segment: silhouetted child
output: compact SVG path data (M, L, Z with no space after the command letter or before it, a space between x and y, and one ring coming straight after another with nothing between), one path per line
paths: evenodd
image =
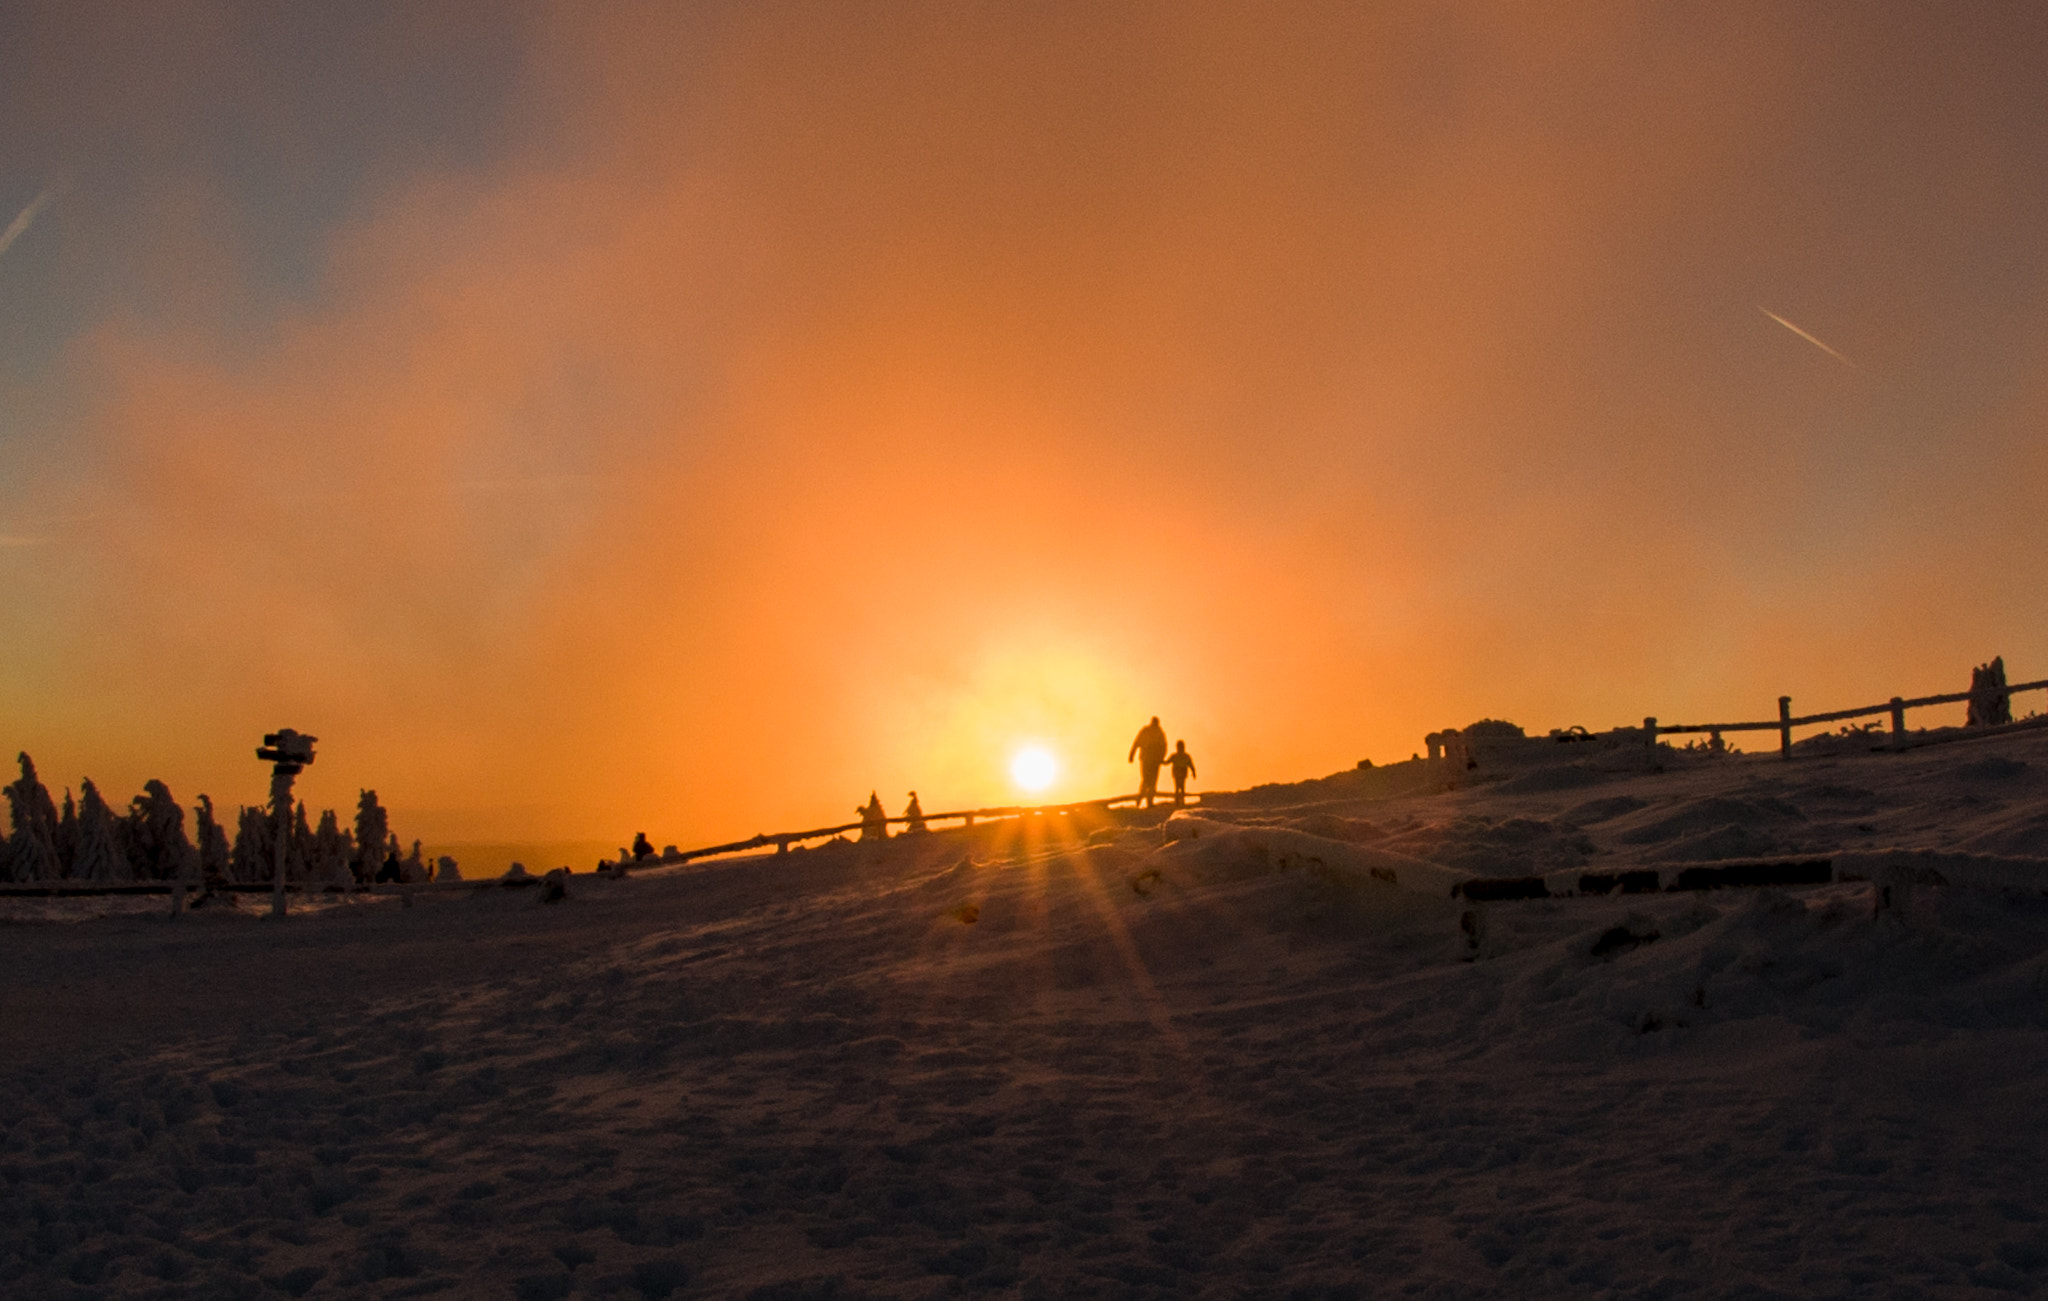
M910 793L904 816L906 821L906 834L915 834L924 833L927 828L917 793L913 789Z
M1184 807L1186 782L1191 777L1197 775L1194 760L1186 750L1184 741L1177 741L1175 745L1175 750L1168 760L1174 782L1174 808Z
M1135 757L1140 762L1141 782L1139 794L1139 807L1148 809L1157 797L1158 773L1167 753L1167 739L1158 717L1154 715L1150 722L1137 733L1126 762Z
M867 804L856 809L861 818L861 841L888 839L886 812L881 805L877 794L871 790L870 799Z

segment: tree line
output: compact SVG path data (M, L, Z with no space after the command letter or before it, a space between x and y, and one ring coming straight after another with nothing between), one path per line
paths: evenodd
M208 885L273 882L281 855L287 882L343 887L381 880L424 882L430 878L417 839L405 854L373 789L361 791L352 827L343 827L333 809L323 810L315 824L304 801L293 801L290 810L240 806L231 842L209 796L200 794L188 835L186 813L162 781L151 779L122 813L111 807L90 779L82 780L76 800L67 787L60 807L39 778L31 757L19 754L20 778L4 787L13 834L0 837L0 881L28 883L66 880L108 884L185 879Z

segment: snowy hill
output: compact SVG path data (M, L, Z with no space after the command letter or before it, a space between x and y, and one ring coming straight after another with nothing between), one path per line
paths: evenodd
M2048 1286L2048 1137L2038 1083L2048 1071L2048 904L2039 890L1923 887L1881 915L1866 884L1489 903L1475 960L1445 881L1897 848L1997 857L2009 874L2048 854L2048 731L2018 729L1895 755L1846 737L1807 746L1798 761L1531 741L1482 752L1462 774L1412 764L1210 798L1196 816L1001 825L609 880L577 877L558 906L510 889L338 906L275 923L232 910L65 925L14 923L1 950L0 1291L21 1296L857 1296L1960 1295ZM1425 865L1397 886L1371 873L1378 862Z

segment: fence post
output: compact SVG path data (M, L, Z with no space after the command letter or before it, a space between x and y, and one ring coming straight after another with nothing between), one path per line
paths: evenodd
M1890 701L1891 727L1891 741L1893 749L1902 751L1907 748L1904 719L1904 708L1902 698L1895 695Z
M1779 699L1779 710L1781 746L1781 757L1788 760L1792 757L1791 746L1791 697L1782 695Z
M1658 721L1656 717L1650 716L1644 719L1644 732L1646 749L1652 763L1655 764L1658 741Z

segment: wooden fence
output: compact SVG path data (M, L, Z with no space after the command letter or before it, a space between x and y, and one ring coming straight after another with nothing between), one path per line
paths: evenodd
M1077 813L1092 811L1106 814L1115 807L1136 806L1141 797L1136 794L1060 805L1042 806L1003 806L923 814L920 820L926 825L956 821L969 829L979 822L1040 817L1070 817ZM787 853L789 846L815 840L827 840L847 833L863 831L867 824L861 820L803 831L758 834L748 839L655 857L647 862L672 864L775 846L778 853ZM881 819L886 826L908 825L914 820L903 815ZM1158 803L1173 806L1172 796L1155 797ZM1184 803L1198 806L1200 795L1189 795Z
M1791 696L1781 696L1778 701L1778 719L1769 721L1661 726L1654 716L1644 719L1645 743L1654 748L1660 736L1676 734L1708 734L1717 742L1722 733L1749 731L1779 731L1781 757L1791 759L1793 728L1889 714L1891 748L1902 750L1909 746L1904 716L1907 709L1966 702L1979 695L2009 698L2019 693L2048 688L2048 679L2020 684L1906 699L1896 696L1884 704L1798 716L1791 713Z

